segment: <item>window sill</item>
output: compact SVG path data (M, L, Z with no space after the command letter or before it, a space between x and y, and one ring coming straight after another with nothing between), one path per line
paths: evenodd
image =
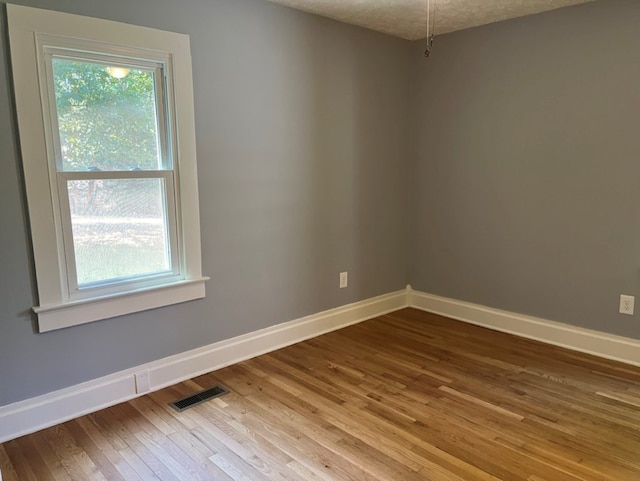
M205 297L205 281L209 280L208 276L150 288L111 296L68 302L62 304L42 306L35 306L33 309L37 316L39 332L45 332L114 317L184 302Z

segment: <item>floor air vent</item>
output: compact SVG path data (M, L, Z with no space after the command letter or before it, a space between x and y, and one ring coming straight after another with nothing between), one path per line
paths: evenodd
M169 403L173 408L180 412L214 398L227 394L229 390L219 384L215 386Z

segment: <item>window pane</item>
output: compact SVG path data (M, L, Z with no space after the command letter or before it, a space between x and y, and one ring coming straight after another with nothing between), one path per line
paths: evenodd
M73 171L155 170L161 168L157 127L154 71L141 69L123 69L100 64L53 57L52 62L62 164L62 170Z
M69 196L78 285L81 287L86 284L134 276L142 276L171 271L169 244L164 212L165 208L164 196L165 184L163 179L120 179L116 180L71 180L67 183Z

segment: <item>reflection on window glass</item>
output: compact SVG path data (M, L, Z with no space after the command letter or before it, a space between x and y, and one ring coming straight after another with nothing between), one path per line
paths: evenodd
M52 61L57 115L63 171L157 170L161 167L155 98L154 72L150 70L116 68L101 64L54 57Z

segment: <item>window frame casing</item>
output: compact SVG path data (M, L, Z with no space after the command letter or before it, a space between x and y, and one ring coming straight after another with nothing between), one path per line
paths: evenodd
M189 37L185 35L89 17L7 4L11 55L20 139L32 238L39 305L34 306L40 332L47 331L205 297L205 280L201 271L200 232L198 199L193 91ZM62 228L64 203L60 199L59 178L55 145L57 133L51 121L51 97L50 84L47 80L46 48L92 52L102 56L111 56L120 63L136 64L136 59L163 64L166 114L167 140L163 148L172 154L173 188L166 188L176 198L165 200L175 206L175 254L178 261L177 272L160 282L146 280L131 283L126 290L111 286L78 295L70 289Z

